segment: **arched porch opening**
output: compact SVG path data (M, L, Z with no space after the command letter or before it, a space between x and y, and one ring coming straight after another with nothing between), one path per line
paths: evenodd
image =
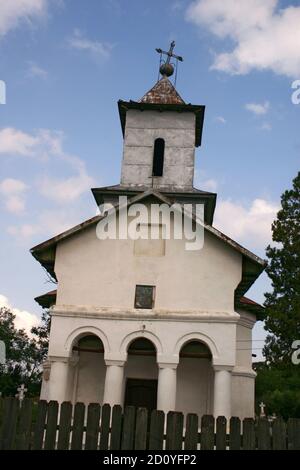
M127 352L128 354L124 372L124 388L123 393L124 401L124 406L130 405L138 407L145 407L149 410L155 409L157 405L157 396L158 368L156 358L157 351L153 343L148 338L137 338L129 344Z
M198 340L191 340L182 346L179 356L179 362L177 370L176 410L186 413L196 413L200 416L207 414L211 414L213 410L213 385L214 373L212 365L212 355L210 349L202 342Z
M100 338L93 334L85 334L76 339L73 345L72 350L71 369L73 368L73 395L71 398L73 402L96 403L102 403L103 399L105 379L106 369L104 358L104 347Z

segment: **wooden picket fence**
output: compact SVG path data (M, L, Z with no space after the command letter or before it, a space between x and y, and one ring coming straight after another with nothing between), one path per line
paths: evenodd
M277 418L271 425L267 419L254 420L250 418L242 420L233 416L228 424L223 416L216 419L207 414L199 420L197 414L189 414L185 417L181 412L169 412L166 417L162 411L154 410L150 416L145 408L126 407L124 413L119 405L113 407L91 403L87 407L82 403L73 404L66 402L59 406L54 400L48 403L44 401L34 402L30 399L24 399L21 408L17 399L13 398L0 399L0 449L66 450L98 450L207 450L253 450L257 449L268 450L300 450L300 419L290 419L286 422Z

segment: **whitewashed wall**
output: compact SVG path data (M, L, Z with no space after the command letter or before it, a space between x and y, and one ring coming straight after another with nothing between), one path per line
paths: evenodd
M191 188L193 184L195 149L195 116L193 112L189 113L129 110L126 116L126 124L123 155L121 183L125 185L131 185L135 186L142 185L152 187L153 148L155 139L162 138L165 140L165 150L164 169L163 176L159 178L154 178L156 187L164 187L176 185L178 187Z

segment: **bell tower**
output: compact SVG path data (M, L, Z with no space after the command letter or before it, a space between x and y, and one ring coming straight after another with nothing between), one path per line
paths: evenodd
M97 205L105 203L118 204L120 196L134 197L141 193L155 191L179 203L203 203L205 207L204 217L207 223L212 225L216 201L216 194L194 188L195 151L201 144L205 106L186 103L176 90L176 74L178 61L183 61L182 57L174 55L174 40L167 52L160 49L156 49L160 56L159 72L161 77L152 88L138 101L127 101L119 100L118 105L122 131L124 139L123 144L123 153L120 184L92 189ZM171 80L175 70L175 81Z
M122 168L121 175L121 186L128 187L141 187L185 191L191 190L193 186L193 181L195 161L195 147L200 146L204 116L205 106L186 104L176 90L169 78L175 71L170 59L183 60L179 57L172 53L175 45L173 41L168 52L157 49L159 53L168 55L166 61L161 64L160 69L161 79L138 101L119 101L119 110L124 139Z

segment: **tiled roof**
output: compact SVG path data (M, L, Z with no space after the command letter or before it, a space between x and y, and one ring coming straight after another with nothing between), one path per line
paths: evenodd
M185 104L185 103L176 90L168 78L164 76L155 84L153 88L146 93L140 100L141 103L162 104Z

